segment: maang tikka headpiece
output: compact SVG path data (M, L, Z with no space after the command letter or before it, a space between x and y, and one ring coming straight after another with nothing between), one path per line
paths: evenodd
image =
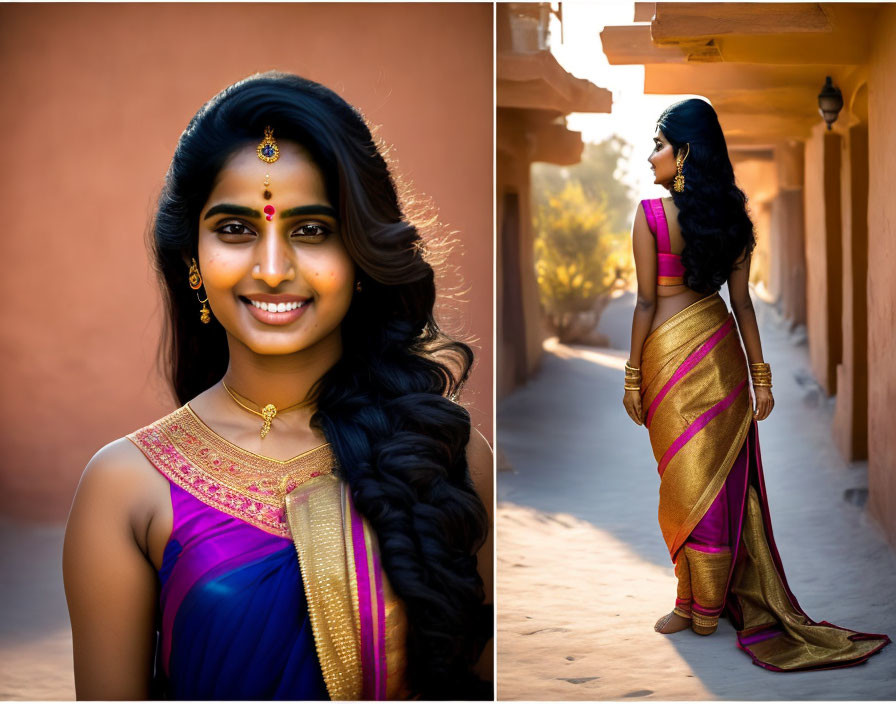
M267 163L275 163L279 158L279 148L273 137L273 128L267 125L264 129L264 138L259 144L257 148L257 154L260 159Z

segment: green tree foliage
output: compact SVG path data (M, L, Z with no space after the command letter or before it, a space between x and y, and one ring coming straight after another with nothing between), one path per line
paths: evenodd
M563 342L591 341L601 313L613 290L625 285L633 273L630 236L630 220L634 207L627 186L618 180L618 162L624 155L625 142L616 137L599 144L586 146L583 164L563 169L540 164L533 169L533 198L536 272L542 306L549 325Z
M631 145L620 137L614 135L599 143L586 144L581 161L576 165L565 167L542 163L535 163L532 168L532 185L533 209L546 204L551 194L559 193L567 182L575 181L581 184L585 194L591 200L605 199L608 217L608 228L613 231L630 230L632 216L635 206L635 198L630 187L622 180L626 174L626 168L632 149Z

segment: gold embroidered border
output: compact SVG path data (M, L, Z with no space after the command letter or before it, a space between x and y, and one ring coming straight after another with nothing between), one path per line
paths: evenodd
M285 519L285 497L288 492L312 478L331 473L334 462L329 445L325 444L285 461L272 460L242 449L214 433L186 405L161 419L127 436L163 475L203 503L270 533L282 537L289 537L289 528Z

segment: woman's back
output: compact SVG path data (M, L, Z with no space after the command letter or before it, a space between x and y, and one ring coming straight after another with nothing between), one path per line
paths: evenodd
M657 199L657 204L649 214L644 210L645 223L657 243L657 261L665 248L661 240L663 233L661 229L665 225L668 238L668 252L679 257L686 245L678 221L678 210L671 197ZM651 328L651 332L675 314L707 295L688 288L684 283L660 283L662 270L658 268L658 283L656 289L657 300L656 310ZM647 206L646 200L642 205Z

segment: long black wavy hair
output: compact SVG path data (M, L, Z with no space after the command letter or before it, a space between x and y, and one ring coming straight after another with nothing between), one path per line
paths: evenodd
M223 90L197 112L180 138L158 204L153 233L153 250L167 308L166 338L161 349L173 392L182 404L222 379L229 360L225 331L217 320L201 325L185 261L197 254L199 216L218 172L235 149L258 143L266 125L272 126L277 139L294 141L307 149L323 175L328 196L338 212L340 234L362 284L341 325L344 355L317 383L317 411L310 422L323 433L336 455L338 475L349 484L355 505L377 534L383 567L408 612L408 682L414 694L430 699L492 698L491 687L474 676L471 669L491 633L491 621L483 605L484 593L475 555L489 531L485 507L472 486L465 454L471 431L469 412L452 401L467 378L474 357L469 347L442 334L432 315L436 296L433 267L426 261L421 233L404 217L391 174L362 116L334 92L321 85L296 76L274 72L252 76Z
M657 121L657 126L672 146L676 155L686 156L682 168L685 183L683 192L670 191L678 212L678 220L685 243L681 258L685 270L684 283L693 290L708 294L719 290L728 278L736 262L755 247L754 227L747 210L747 197L736 183L725 140L716 112L708 102L695 98L677 102L666 108Z

